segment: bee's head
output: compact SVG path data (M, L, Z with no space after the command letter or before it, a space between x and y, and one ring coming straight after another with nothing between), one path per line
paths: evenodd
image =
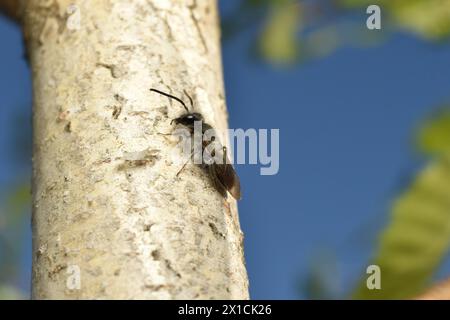
M202 121L204 120L203 116L199 113L194 113L188 113L183 115L179 117L174 119L173 122L177 124L181 124L187 127L193 127L195 121Z
M171 123L180 124L181 124L189 128L194 128L195 121L199 121L203 122L204 118L203 117L200 113L190 111L182 100L170 94L161 91L156 89L151 88L150 91L153 91L177 101L182 105L187 112L183 115L179 117L172 120ZM184 92L189 99L192 109L192 111L194 107L192 98L188 95L186 91L184 91Z

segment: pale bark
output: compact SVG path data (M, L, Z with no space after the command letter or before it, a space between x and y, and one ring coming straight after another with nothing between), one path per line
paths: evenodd
M37 299L201 299L248 299L248 284L243 255L242 239L235 200L224 200L213 187L207 175L199 168L191 165L177 178L179 166L170 159L177 139L159 134L173 131L170 121L184 112L180 106L148 90L152 87L182 96L183 89L193 94L197 109L226 139L227 119L221 67L218 16L215 0L184 1L154 0L27 0L24 9L24 31L32 68L34 99L33 118L34 130L33 185L33 257L32 296ZM81 273L80 289L74 288L72 281L78 267ZM145 161L126 161L133 152Z
M416 299L420 300L450 300L450 279L448 279L441 282L429 289L423 294Z

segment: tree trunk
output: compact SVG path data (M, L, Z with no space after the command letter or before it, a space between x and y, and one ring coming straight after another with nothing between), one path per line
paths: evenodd
M178 176L179 164L172 161L172 155L178 151L175 138L161 134L174 130L169 121L185 112L181 106L148 90L152 87L183 97L183 89L192 94L196 108L222 135L226 144L227 119L221 67L218 17L216 1L122 0L28 0L22 9L24 30L32 71L34 95L33 208L33 258L32 297L40 299L248 299L248 283L243 257L242 239L235 200L222 198L215 190L209 178L200 168L190 165Z

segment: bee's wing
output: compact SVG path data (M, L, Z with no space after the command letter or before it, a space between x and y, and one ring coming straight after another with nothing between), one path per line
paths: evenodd
M224 186L219 178L219 175L216 168L215 164L208 166L207 168L209 175L210 178L213 183L216 190L225 198L227 197L227 188Z
M236 200L240 200L241 198L240 181L232 165L227 161L229 163L219 164L214 163L211 167L214 172L215 180L217 179L226 191L227 190Z
M208 142L204 148L212 148L211 153L212 157L216 156L216 152L218 152L219 159L223 159L222 163L212 162L208 167L209 174L212 179L215 186L217 190L225 197L227 196L227 191L237 200L241 199L240 181L227 155L226 148L220 145ZM220 146L220 148L216 147Z

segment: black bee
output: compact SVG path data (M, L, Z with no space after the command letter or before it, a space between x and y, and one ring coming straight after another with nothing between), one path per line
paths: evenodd
M216 163L215 161L202 161L201 167L207 172L213 183L215 188L223 197L227 198L227 191L237 200L241 199L240 183L239 178L236 173L227 156L227 148L221 145L218 156L224 160L220 163ZM180 124L186 127L190 132L192 137L194 130L194 123L197 121L201 122L202 132L202 138L207 130L214 130L213 127L205 122L202 114L196 112L190 111L185 104L184 101L174 96L155 89L149 89L153 91L177 101L184 107L187 112L179 117L172 120L171 123ZM211 144L213 140L208 140L202 139L202 153ZM185 92L184 92L189 99L193 110L193 102L191 97ZM216 156L215 148L211 153L212 158ZM177 173L179 174L184 167ZM217 140L215 143L219 143Z

